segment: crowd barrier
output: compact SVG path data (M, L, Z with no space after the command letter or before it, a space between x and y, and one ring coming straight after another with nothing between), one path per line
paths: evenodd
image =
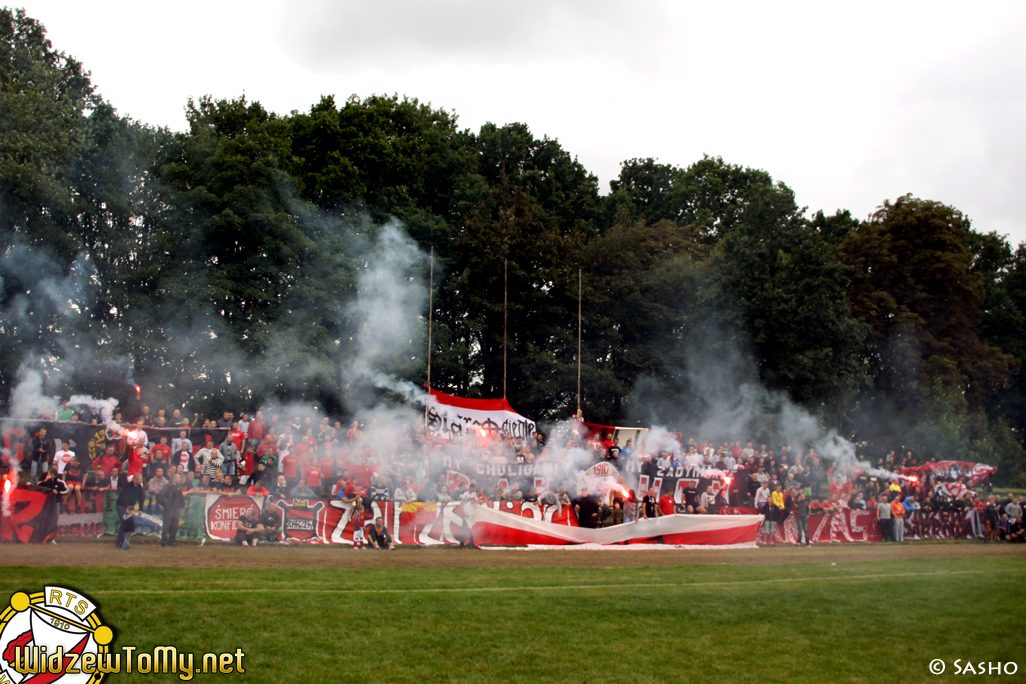
M86 494L81 509L69 496L58 505L47 490L22 486L10 492L9 505L0 523L0 542L45 542L57 537L94 537L116 533L118 521L115 509L116 496L109 492ZM396 542L411 545L458 544L463 534L464 520L462 508L458 502L444 504L383 501L370 503L369 519L382 518ZM353 505L337 500L289 499L275 502L283 520L282 538L293 543L352 544L354 526ZM235 522L246 508L263 509L263 496L200 494L188 496L180 517L179 538L233 539ZM882 542L881 531L873 511L843 509L835 511L818 511L809 517L809 530L812 543L859 542ZM977 511L928 513L917 511L903 521L906 539L974 539L982 536L981 516ZM491 503L487 521L480 515L471 523L521 529L526 525L492 515L492 511L531 521L531 529L540 529L537 524L577 528L578 522L572 508L517 501ZM163 521L163 510L148 496L137 520L137 534L159 536ZM797 524L793 515L776 529L775 543L797 543ZM638 541L680 543L677 536L659 531L657 535L635 536L625 543ZM720 514L739 516L759 515L756 510L745 508L724 508ZM564 530L553 536L552 544L574 543L576 536ZM497 534L493 530L483 536L514 541L521 537ZM683 519L711 519L717 516L674 516Z

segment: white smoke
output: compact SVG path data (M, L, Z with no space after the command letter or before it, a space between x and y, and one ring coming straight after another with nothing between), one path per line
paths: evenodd
M707 341L687 350L687 366L684 372L684 391L670 391L648 379L642 379L635 390L635 416L647 414L650 419L681 426L685 439L712 440L716 443L742 441L765 442L774 447L790 446L794 456L803 458L813 450L822 458L834 464L835 472L850 475L854 469L860 469L874 476L891 479L904 477L874 467L860 455L856 444L791 399L786 392L768 389L758 381L753 361L735 349L728 350ZM648 442L651 451L652 437L658 442L667 438L665 430L653 429ZM709 339L716 336L708 332Z
M87 408L92 414L99 414L101 423L114 432L120 431L121 427L113 418L118 409L119 401L113 398L103 399L96 399L87 395L73 395L68 402L70 408L74 409Z
M42 373L23 364L18 371L18 383L12 392L10 403L10 413L12 417L29 419L41 416L52 417L59 406L58 400L44 394L44 382Z
M409 401L414 401L422 392L412 383L396 378L396 371L423 354L427 292L422 279L426 256L395 220L385 225L364 257L364 267L359 274L357 296L345 309L355 322L354 353L343 366L343 381L348 399L358 408L375 404L370 388L383 389L398 393Z

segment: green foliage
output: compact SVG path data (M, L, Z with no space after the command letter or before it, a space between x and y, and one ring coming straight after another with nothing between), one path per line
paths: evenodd
M67 175L77 158L82 141L85 109L96 102L89 77L79 62L53 49L40 23L26 16L24 10L0 9L0 248L6 248L16 241L22 241L59 258L65 265L74 259L76 246L68 231L73 212L73 192Z
M625 213L628 219L641 219L650 224L666 219L680 225L692 225L703 239L712 242L728 232L733 226L743 222L754 224L769 218L793 215L798 210L792 191L781 183L774 183L772 177L764 171L728 164L718 157L706 157L685 169L656 163L654 159L634 159L623 163L619 179L611 181L610 210L616 213Z
M818 404L849 402L866 378L864 368L853 355L865 334L865 325L853 319L846 302L847 270L838 260L831 245L782 198L790 193L781 186L767 183L752 189L751 205L718 242L714 256L714 277L705 294L705 304L742 348L752 347L761 380L771 388L785 390L796 400L813 408Z
M588 418L612 425L633 411L631 403L636 381L643 377L665 385L686 361L682 356L683 343L694 324L693 314L697 288L702 275L699 264L708 257L709 248L697 240L693 230L664 220L649 226L641 222L616 224L600 238L584 246L582 260L585 267L584 286L584 372L583 407Z
M527 187L538 204L543 219L553 222L561 235L568 235L576 230L590 236L597 232L600 213L597 179L553 139L535 139L526 125L517 122L500 128L487 122L473 141L479 163L478 172L490 186L495 186L505 174L515 185Z
M825 241L833 245L839 245L848 233L860 226L860 222L852 216L849 210L837 210L833 216L827 216L820 210L815 213L810 221L811 226L820 234Z
M869 326L869 333L858 355L869 371L873 385L860 397L861 429L866 437L881 443L911 442L922 455L970 460L980 451L992 452L995 446L989 434L990 422L984 411L988 400L1006 386L1020 361L988 341L1009 345L1007 325L1016 315L999 286L1002 270L1007 269L1008 255L999 238L975 234L961 213L940 203L904 196L892 203L886 202L870 221L849 232L838 248L842 258L854 270L848 296L854 314Z
M21 366L43 370L51 393L78 391L115 396L131 407L133 381L162 403L209 412L277 399L311 401L339 414L346 411L340 368L353 353L355 325L348 315L371 236L395 217L423 251L435 250L432 387L457 394L491 397L503 394L503 323L507 329L507 396L517 409L538 420L565 418L576 409L578 285L583 289L582 405L589 421L650 420L644 403L657 393L686 397L668 402L665 423L683 422L690 369L723 360L725 349L741 349L760 380L854 437L884 451L904 445L925 456L989 459L1013 478L1026 471L1022 445L1026 432L1026 244L1015 248L997 234L978 233L954 207L906 196L885 204L865 223L845 212L805 214L788 186L766 172L706 156L687 167L630 158L602 198L596 178L556 139L535 136L524 122L461 130L455 113L399 95L321 99L306 112L279 116L253 101L204 97L187 105L188 131L175 134L126 119L97 96L81 63L53 49L42 26L20 11L0 10L0 397L7 402ZM392 359L403 380L426 382L423 351ZM705 356L694 356L697 339L706 340ZM503 294L508 272L509 300L504 322Z

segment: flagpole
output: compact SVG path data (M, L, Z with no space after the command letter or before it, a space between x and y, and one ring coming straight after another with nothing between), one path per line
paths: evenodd
M434 259L433 254L434 250L432 246L430 256L429 296L428 327L427 368L427 386L429 397L431 389L431 366L432 344L433 303L433 267ZM427 429L428 415L428 408L425 404L425 430Z
M578 362L577 387L577 413L580 414L581 404L581 372L582 332L582 296L583 270L579 268L579 296L578 319L579 324L578 339L578 352L577 356Z
M507 399L507 338L508 316L508 258L504 263L504 327L503 350L503 398Z

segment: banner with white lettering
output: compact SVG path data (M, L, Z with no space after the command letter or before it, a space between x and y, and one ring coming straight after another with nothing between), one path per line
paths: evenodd
M431 390L426 402L427 428L431 434L446 438L453 438L471 431L478 431L481 436L493 436L500 433L527 440L536 430L536 423L515 412L506 399L471 399L458 397Z
M954 482L962 480L971 485L979 484L987 477L992 475L997 471L996 467L981 463L949 460L933 462L918 466L899 469L898 473L902 475L923 477L928 474L941 481Z

